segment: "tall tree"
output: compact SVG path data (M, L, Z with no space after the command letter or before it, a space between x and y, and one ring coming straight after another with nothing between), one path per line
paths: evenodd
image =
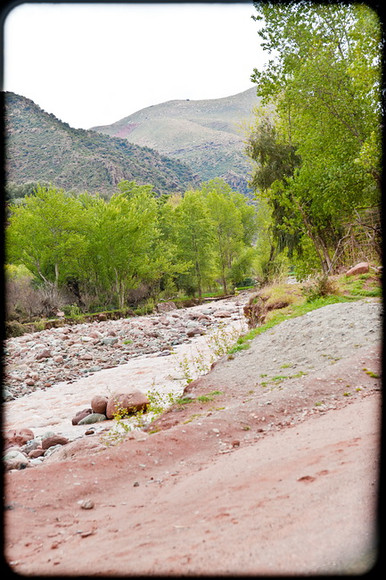
M82 204L79 200L60 189L38 186L35 195L27 195L21 205L10 205L9 225L6 234L6 250L7 260L16 264L24 264L41 282L50 283L57 287L65 282L67 278L78 275L80 271L80 261L86 250L86 240L82 231L85 217Z
M201 299L205 285L210 284L214 276L214 224L211 218L208 207L200 191L187 191L185 195L175 211L177 222L177 240L179 252L183 259L190 264L187 273L190 287L196 289Z
M275 130L280 139L275 139L275 155L293 151L301 162L291 173L287 171L285 165L275 167L275 180L266 189L271 204L279 218L280 231L295 232L312 240L324 271L329 272L333 266L332 255L341 237L343 224L350 220L357 208L371 206L379 202L380 162L380 24L376 14L363 4L317 4L306 2L289 2L284 4L268 3L255 3L257 15L254 19L264 21L259 33L263 41L263 48L275 56L263 71L255 70L252 79L257 85L257 91L266 103L273 103L276 111ZM267 167L254 146L256 139L251 135L248 154L259 163L253 180L255 187L265 187L264 182L267 178ZM273 161L272 151L266 148L263 153Z

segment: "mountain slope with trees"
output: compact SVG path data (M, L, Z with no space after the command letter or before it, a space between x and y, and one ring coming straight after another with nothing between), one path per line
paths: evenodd
M151 147L163 154L187 163L197 174L202 182L218 177L223 179L234 188L245 194L251 194L247 181L251 166L244 152L244 130L253 118L253 110L259 103L255 87L229 97L205 100L173 100L145 108L110 125L94 127L94 130L112 136L120 137L138 145Z
M134 180L140 185L151 184L158 194L177 192L183 192L188 188L199 184L198 180L189 167L180 161L166 157L147 147L142 147L130 143L124 139L110 137L90 130L74 129L51 114L45 112L31 100L10 92L5 92L5 130L6 178L8 183L24 184L28 182L41 182L50 183L57 187L79 192L85 191L104 194L108 196L115 192L117 184L123 180Z

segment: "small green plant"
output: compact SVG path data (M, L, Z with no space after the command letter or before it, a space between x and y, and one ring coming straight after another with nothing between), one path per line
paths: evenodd
M123 419L127 418L129 414L127 410L118 406L115 411L113 415L114 425L108 432L103 434L100 438L101 443L107 446L115 445L123 441L129 431L130 432L133 428L131 425L123 421Z
M63 307L63 311L66 317L71 318L75 318L82 315L82 312L79 306L75 304L70 304L72 305L66 305Z
M213 391L210 393L205 394L207 395L202 395L197 397L197 400L201 402L209 402L214 400L212 399L216 396L223 394L221 391L219 391L215 390L217 391Z
M363 368L362 370L369 376L373 378L380 378L380 375L374 372L367 369L368 368Z

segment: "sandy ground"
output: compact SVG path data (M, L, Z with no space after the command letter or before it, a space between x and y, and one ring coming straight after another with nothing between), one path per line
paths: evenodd
M177 405L152 425L152 432L105 448L95 435L67 445L39 466L5 474L5 555L11 570L24 575L220 575L315 574L362 573L371 569L378 555L376 531L380 449L380 357L379 310L373 302L331 306L281 325L253 340L250 349L222 359L209 374L191 383L186 391L194 400L183 405Z

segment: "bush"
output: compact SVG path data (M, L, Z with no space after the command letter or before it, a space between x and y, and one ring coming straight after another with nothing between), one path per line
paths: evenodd
M14 320L10 321L6 321L5 327L6 333L6 338L16 337L21 336L25 333L25 330L22 324Z
M340 293L336 280L325 275L323 275L318 277L310 283L303 286L302 288L302 292L305 297L307 302L311 302L319 298L331 295L335 295Z

